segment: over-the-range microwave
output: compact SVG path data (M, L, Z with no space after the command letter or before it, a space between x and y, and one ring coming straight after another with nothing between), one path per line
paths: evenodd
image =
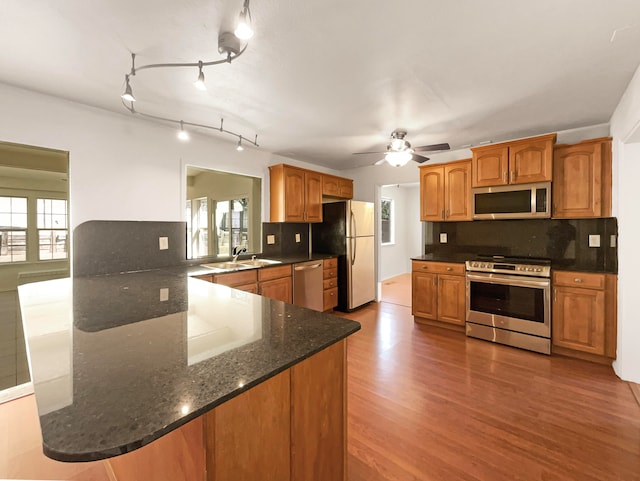
M551 218L551 182L537 183L476 188L472 188L473 208L473 219L512 219L535 218Z

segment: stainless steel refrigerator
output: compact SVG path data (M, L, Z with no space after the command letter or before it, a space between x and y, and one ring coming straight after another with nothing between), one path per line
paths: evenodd
M323 222L318 224L312 224L312 252L317 253L332 254L338 256L338 309L344 311L351 311L375 299L376 284L375 279L375 269L374 204L369 202L351 201L342 201L323 204Z

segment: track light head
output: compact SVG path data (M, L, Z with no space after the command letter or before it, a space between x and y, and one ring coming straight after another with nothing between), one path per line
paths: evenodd
M202 69L203 65L202 66L202 61L199 61L199 74L197 79L194 83L194 86L198 89L204 91L207 89L205 82L205 77Z
M244 149L242 145L242 137L240 137L236 148L237 151L243 151Z
M183 121L180 121L180 129L177 134L177 136L180 140L185 141L189 140L189 136L188 132L184 130L184 128Z
M236 37L242 40L249 40L254 34L251 24L251 16L249 6L249 0L245 0L242 11L239 15L238 23L234 32Z
M127 101L132 102L136 101L135 97L133 96L132 89L129 82L129 75L125 75L125 80L126 84L124 93L121 96L121 98Z

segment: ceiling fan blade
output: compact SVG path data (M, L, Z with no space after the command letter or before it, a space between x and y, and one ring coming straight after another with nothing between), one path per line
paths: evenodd
M385 153L388 151L386 150L382 151L376 151L362 152L358 152L352 153L352 155L365 154L378 154Z
M418 147L414 147L414 151L419 152L430 152L441 151L450 150L450 145L447 143L443 143L439 144L435 144L424 146Z
M381 165L387 160L384 158L378 161L373 164L374 165L379 166L377 165Z
M413 155L412 153L412 160L413 160L418 163L423 163L431 159L427 158L429 157L425 157L414 153Z

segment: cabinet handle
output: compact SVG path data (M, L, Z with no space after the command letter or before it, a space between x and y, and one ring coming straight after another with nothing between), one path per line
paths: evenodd
M427 268L428 270L428 266L427 265L423 265L421 268L426 270Z
M436 286L437 286L437 277L434 277L433 280L433 285Z
M553 301L556 302L557 300L557 290L558 289L554 288L554 294Z
M335 294L334 292L331 292L330 295L331 296L333 297Z
M515 171L511 171L511 173L510 182L514 182L516 175L515 176Z
M445 216L445 211L443 208L441 216L444 220Z
M576 283L581 283L584 281L580 278L575 278L574 281Z
M446 217L444 218L448 218L450 214L449 210L446 210Z
M451 267L447 267L446 270L448 271L452 271L452 268Z
M508 179L507 178L507 171L504 171L503 175L503 179L504 183L507 183Z

